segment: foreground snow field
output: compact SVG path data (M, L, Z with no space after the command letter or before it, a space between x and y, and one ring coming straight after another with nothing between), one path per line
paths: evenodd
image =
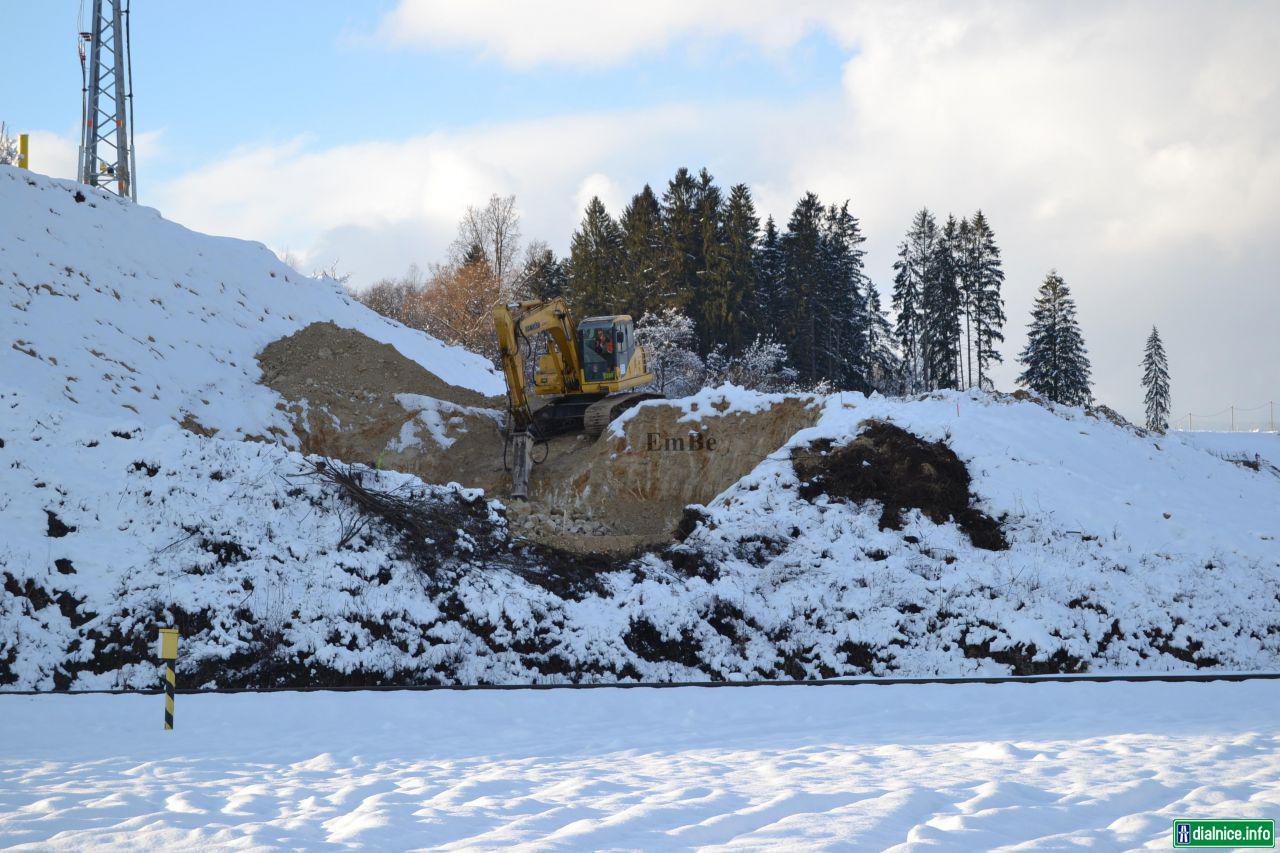
M704 848L995 849L1016 845L1109 849L1167 846L1174 816L1280 818L1280 682L1191 684L1053 684L644 689L571 691L262 694L179 696L176 732L160 731L161 699L156 696L0 696L0 844L52 850L127 846L161 849L365 846L372 848Z

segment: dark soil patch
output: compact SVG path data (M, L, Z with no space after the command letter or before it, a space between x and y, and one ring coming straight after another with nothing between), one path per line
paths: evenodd
M628 649L642 659L651 662L672 662L696 669L702 665L700 658L701 647L695 638L684 636L673 638L666 637L647 619L633 620L628 631L624 636L623 640Z
M895 425L872 420L855 440L838 448L826 438L792 452L792 463L801 481L799 494L810 502L823 494L833 499L860 502L875 500L883 505L879 528L901 530L905 510L917 509L937 524L954 521L969 537L974 546L990 550L1005 550L1009 547L997 521L972 506L971 480L965 465L943 441L929 443Z
M77 528L66 524L59 518L57 514L50 510L45 510L47 518L47 536L53 538L59 538L64 537L70 533L75 532Z
M1089 668L1087 662L1058 647L1052 654L1041 657L1035 644L1016 643L1004 649L992 650L992 640L988 638L977 644L961 641L960 645L967 659L987 659L1009 666L1013 676L1037 675L1078 674L1087 672Z
M1152 647L1183 662L1192 664L1198 668L1214 667L1220 665L1221 661L1215 657L1201 654L1204 645L1202 641L1195 639L1191 639L1183 646L1176 644L1171 634L1159 628L1146 630L1145 634ZM1175 619L1175 629L1178 623Z
M28 578L21 582L13 575L5 572L4 577L3 589L12 596L25 598L30 602L33 609L38 610L43 609L53 602L53 598L44 588L37 585L32 579Z

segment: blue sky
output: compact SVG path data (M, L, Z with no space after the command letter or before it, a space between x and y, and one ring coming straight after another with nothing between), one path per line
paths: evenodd
M518 69L465 49L388 48L374 37L379 22L395 3L312 0L297 3L224 0L214 3L185 0L134 0L133 27L134 85L138 132L160 134L155 155L138 166L143 184L161 183L241 146L308 135L328 145L420 135L435 131L561 114L648 107L674 102L691 104L790 100L837 92L846 54L822 30L815 30L784 52L762 53L735 35L697 42L681 41L607 68L545 67ZM43 0L6 9L6 37L0 37L5 72L40 81L6 94L6 111L32 125L73 136L78 132L80 75L74 40L79 5L77 0Z
M830 202L849 200L868 237L867 270L888 297L897 243L916 209L927 205L941 216L984 210L1004 251L1008 326L999 386L1012 389L1034 291L1050 268L1062 274L1075 294L1095 369L1097 396L1133 418L1141 415L1138 361L1152 323L1162 329L1174 379L1174 416L1280 398L1279 247L1274 234L1280 203L1280 4L1242 1L1212 4L1156 0L1075 3L815 0L652 0L639 4L562 0L386 0L382 2L133 0L139 199L189 228L259 241L295 256L303 270L334 267L361 285L442 259L463 211L495 194L515 194L525 240L542 239L563 253L591 195L599 195L615 215L645 181L660 189L677 167L708 167L722 184L749 183L761 212L783 221L806 190ZM0 30L0 119L33 134L33 167L66 178L74 172L80 85L74 47L78 0L9 1Z

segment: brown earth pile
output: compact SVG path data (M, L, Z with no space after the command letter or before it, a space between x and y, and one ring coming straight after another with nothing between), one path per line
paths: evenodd
M852 442L837 447L827 438L793 450L792 463L801 482L800 495L810 501L822 496L856 502L877 501L882 505L880 529L902 529L904 511L915 508L939 525L953 520L969 537L975 547L1004 551L1008 546L998 522L972 506L971 479L965 465L944 442L928 442L890 423L870 420Z
M450 385L392 347L331 323L315 323L264 348L258 355L263 383L285 397L302 452L412 473L429 482L457 481L469 486L492 487L502 481L501 436L496 418L506 405L502 397L486 397L471 390ZM402 432L418 413L399 404L394 395L404 393L431 397L449 404L441 414L450 446L442 447L421 424L411 425L409 434L416 442L402 442Z

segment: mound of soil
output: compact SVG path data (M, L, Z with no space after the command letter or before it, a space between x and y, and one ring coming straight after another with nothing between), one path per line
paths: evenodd
M492 491L502 483L502 441L495 415L506 407L504 398L486 396L445 382L417 363L400 354L394 347L375 341L359 332L324 321L268 344L257 356L262 372L262 382L288 400L295 435L303 452L415 474L430 483L459 483ZM410 394L442 401L446 405L441 417L444 442L438 440L440 434L415 423L419 407L406 407L396 400L396 394Z
M317 322L266 346L257 357L263 373L263 382L292 400L322 388L344 392L391 393L415 393L470 407L499 407L504 404L501 397L487 397L471 390L446 383L414 361L403 356L393 346L378 342L357 331L340 327L330 322Z
M943 441L929 443L895 425L872 420L851 443L837 447L825 439L792 451L792 463L801 482L800 495L810 501L822 496L856 502L877 501L883 506L880 529L902 529L904 510L917 509L938 525L953 520L969 537L974 546L990 550L1005 550L1009 547L997 521L972 506L971 480L965 465Z

